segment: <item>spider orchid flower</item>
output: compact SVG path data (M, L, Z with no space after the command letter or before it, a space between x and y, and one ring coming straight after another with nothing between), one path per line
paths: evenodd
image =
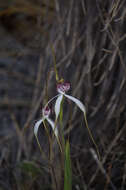
M56 126L55 125L55 124L49 117L51 111L49 107L47 106L43 108L45 109L42 110L42 115L43 115L42 119L41 119L35 123L34 129L34 133L36 137L37 137L39 126L43 123L44 125L44 121L47 120L47 121L50 125L51 126L53 131L54 131L55 136L58 138L58 131Z
M55 106L56 122L60 113L61 101L62 103L63 97L65 97L74 102L80 109L83 113L84 114L84 118L86 126L87 129L91 139L96 148L98 156L99 156L99 161L100 159L100 155L97 144L96 143L94 139L91 131L89 127L88 128L88 124L86 116L86 111L85 107L81 101L74 97L66 94L66 93L70 88L70 83L59 83L57 86L57 90L59 94L57 99L56 100Z
M57 90L59 94L55 104L55 109L56 119L57 121L60 111L60 109L61 103L63 99L63 97L65 97L74 102L80 109L85 115L86 112L85 107L81 101L74 97L66 94L66 93L70 88L70 83L65 83L65 82L63 83L59 83L57 86Z

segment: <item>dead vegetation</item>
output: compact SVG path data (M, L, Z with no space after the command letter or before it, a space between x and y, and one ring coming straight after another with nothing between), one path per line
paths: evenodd
M28 0L26 1L16 0L11 1L1 1L0 6L0 106L0 189L7 190L51 189L51 184L46 160L42 160L33 133L33 127L36 120L41 117L41 107L45 104L46 100L56 94L55 74L53 70L53 59L51 49L52 44L55 50L57 66L60 76L71 83L71 94L80 99L86 106L89 124L99 148L102 158L101 163L96 159L93 145L90 141L81 116L77 109L70 104L72 110L68 111L67 102L65 106L64 117L64 134L70 138L71 148L73 176L73 189L96 190L101 189L124 190L126 187L126 153L125 148L126 140L126 108L125 104L126 90L126 58L125 54L126 22L126 4L125 0L114 0L110 1L94 0L72 0L66 1L58 0L52 1ZM47 140L44 129L42 129L42 145L47 149Z

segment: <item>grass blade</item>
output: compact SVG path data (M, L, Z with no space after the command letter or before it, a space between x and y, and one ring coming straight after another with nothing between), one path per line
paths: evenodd
M70 148L69 141L66 142L65 153L65 166L64 181L64 190L72 190L72 176L71 163L70 152Z

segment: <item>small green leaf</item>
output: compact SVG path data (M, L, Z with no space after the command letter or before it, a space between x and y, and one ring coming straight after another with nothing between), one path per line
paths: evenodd
M23 171L28 174L29 174L33 177L35 177L42 173L42 172L38 166L33 162L29 161L24 161L20 163L19 166L22 170Z

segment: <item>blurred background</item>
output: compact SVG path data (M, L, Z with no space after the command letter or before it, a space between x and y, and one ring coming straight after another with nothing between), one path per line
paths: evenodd
M64 135L70 138L73 176L73 189L79 190L83 189L86 190L117 189L124 190L126 187L126 123L126 108L125 104L126 92L126 57L125 53L126 43L126 4L125 0L102 1L102 0L44 0L1 0L0 3L0 190L18 190L51 189L49 173L46 168L46 160L41 158L39 149L34 138L33 129L35 123L42 115L42 108L46 101L57 94L56 89L56 84L51 46L54 48L59 76L71 84L70 94L82 101L86 105L88 123L99 148L104 168L100 168L99 164L95 158L95 148L84 125L83 116L76 106L65 100L63 120ZM41 143L44 148L48 153L48 144L44 129L41 129ZM108 175L109 179L105 176Z

